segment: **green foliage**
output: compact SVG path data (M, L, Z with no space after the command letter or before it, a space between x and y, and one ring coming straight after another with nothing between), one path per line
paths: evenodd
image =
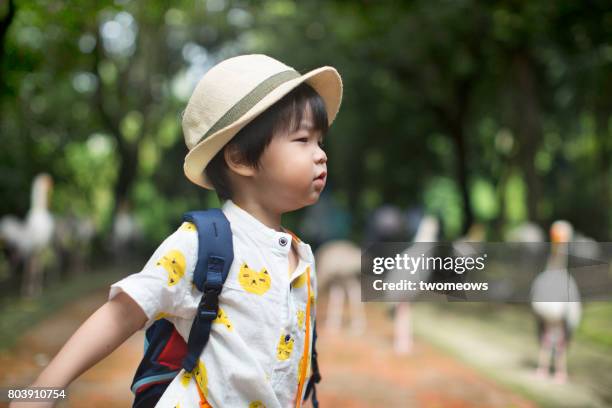
M72 179L72 183L57 183L54 193L54 211L60 214L66 214L70 213L81 216L86 216L91 214L95 222L100 226L108 221L109 213L114 199L111 192L116 178L117 168L117 157L113 154L114 142L108 135L98 133L93 135L83 142L70 142L64 147L61 164L58 164L57 173L58 178Z
M584 318L577 332L579 338L588 340L596 344L612 347L612 324L610 324L610 318L612 315L612 304L605 302L596 302L586 306L584 313Z
M475 213L480 220L487 221L494 219L497 215L499 210L494 187L491 183L483 179L478 179L473 183L471 192L473 197L472 197Z
M525 184L522 177L516 172L514 172L507 181L505 189L506 201L505 205L506 211L506 217L510 223L515 224L525 221L527 217L527 213L525 201Z
M0 213L24 214L28 207L30 182L37 172L48 171L57 179L52 209L58 213L92 214L101 231L108 231L118 201L132 200L132 208L144 225L151 245L169 231L169 226L183 210L214 204L216 197L185 182L181 169L184 151L179 117L198 78L217 61L242 52L265 52L304 72L319 65L333 65L341 72L345 88L342 109L326 141L330 184L334 198L352 212L358 230L374 207L386 202L405 207L419 205L443 218L447 239L462 234L472 213L474 222L486 222L500 228L530 219L544 225L561 216L574 222L579 230L602 240L612 237L612 128L611 67L612 10L607 2L596 1L588 7L574 2L484 2L472 0L448 2L374 2L265 0L260 2L224 0L162 2L155 0L145 3L135 1L79 3L20 1L3 42L5 51L0 62L0 132L4 146L0 153Z
M447 236L457 236L460 232L462 220L461 205L461 198L455 182L451 179L446 177L438 177L433 179L427 184L427 188L424 193L425 208L431 213L440 217Z

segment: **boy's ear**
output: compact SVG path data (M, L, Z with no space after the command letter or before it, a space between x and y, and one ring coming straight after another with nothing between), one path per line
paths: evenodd
M230 170L239 175L246 177L252 177L255 173L256 169L250 165L244 162L244 159L234 146L228 146L224 151L224 157L227 164Z

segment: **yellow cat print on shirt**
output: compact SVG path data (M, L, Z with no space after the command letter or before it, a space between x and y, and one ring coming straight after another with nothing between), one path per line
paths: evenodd
M168 285L171 286L176 285L185 274L186 261L184 255L180 251L175 249L168 252L160 259L158 261L156 265L161 266L168 272Z
M164 312L160 312L155 316L154 320L167 319L170 317L172 317L173 316L169 314Z
M196 377L195 378L197 385L205 396L209 395L208 394L207 389L207 373L206 368L202 360L198 360L198 363L192 372L184 372L180 380L181 384L185 387L187 387L192 378Z
M303 286L306 282L307 278L306 279L306 274L309 273L309 268L306 268L308 269L304 272L298 277L292 281L291 286L294 288L299 288Z
M218 309L217 316L212 322L213 324L216 323L222 324L226 326L229 331L233 331L233 326L224 310L220 307Z
M266 408L266 406L260 401L254 401L249 404L249 408Z
M181 384L186 388L189 384L189 383L193 376L192 373L185 371L184 371L180 379Z
M279 343L277 347L277 359L281 361L289 359L293 350L294 343L294 339L288 334L286 335L281 335L280 338Z
M205 396L207 396L208 395L207 390L207 374L206 369L203 362L200 359L197 366L194 369L194 377L195 375L196 382L200 388L200 389Z
M197 230L194 224L190 222L183 222L179 230L186 231L195 231Z
M298 310L297 313L298 327L302 330L304 330L304 323L305 311L303 310Z
M268 291L271 285L271 278L266 268L262 268L259 272L252 270L245 262L240 266L239 277L238 275L239 282L243 289L250 293L262 295Z

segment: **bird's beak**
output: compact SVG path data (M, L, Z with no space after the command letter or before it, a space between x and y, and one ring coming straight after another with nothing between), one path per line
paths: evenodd
M550 234L552 243L560 243L565 242L564 236L563 235L559 230L559 228L552 228Z

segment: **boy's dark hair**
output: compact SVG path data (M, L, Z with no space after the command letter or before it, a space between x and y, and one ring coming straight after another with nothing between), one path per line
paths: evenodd
M312 112L314 131L320 131L324 136L328 130L328 119L324 101L315 90L306 83L303 83L289 93L262 113L238 132L214 157L204 169L220 200L232 199L233 192L228 175L229 169L225 160L224 153L225 149L230 148L235 149L237 155L244 164L257 168L262 154L271 141L274 134L279 131L295 132L299 127L304 110L308 104Z

